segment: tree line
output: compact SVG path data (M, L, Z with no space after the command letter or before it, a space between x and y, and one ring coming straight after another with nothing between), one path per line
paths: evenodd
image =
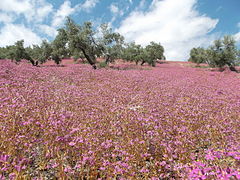
M58 30L58 34L52 42L45 41L44 39L40 45L33 45L29 47L24 48L24 40L17 41L14 45L4 47L0 48L0 59L10 59L18 63L23 59L28 60L33 66L37 66L44 63L48 60L53 60L56 64L60 64L63 58L68 58L72 57L76 60L80 58L85 60L96 70L97 58L102 57L105 59L104 64L107 65L112 62L116 59L122 59L126 61L133 61L137 64L139 63L142 65L146 63L152 66L155 66L157 60L160 59L162 60L165 59L163 46L160 43L152 42L148 45L144 47L133 42L129 43L124 43L124 38L120 33L115 32L106 24L102 24L99 29L101 30L95 30L91 22L86 22L81 25L75 23L69 16L66 20L65 26L59 29Z
M221 68L225 66L228 66L231 70L236 71L235 67L236 65L240 65L240 50L237 49L236 43L233 37L228 35L223 37L223 39L218 39L214 41L213 45L212 45L207 48L199 47L191 49L190 53L190 57L188 61L196 63L197 63L198 66L200 63L206 63L211 67L216 67Z

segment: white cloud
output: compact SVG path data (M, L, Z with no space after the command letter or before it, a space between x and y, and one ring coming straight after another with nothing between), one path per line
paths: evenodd
M2 47L8 45L12 45L18 40L20 40L24 39L24 45L27 46L34 44L40 44L41 42L41 38L30 29L27 28L23 25L6 24L0 31L0 39L1 39L0 43L0 47Z
M21 0L23 1L15 0L1 0L0 3L0 10L7 12L14 12L18 14L26 12L32 9L32 7L31 3L27 0Z
M70 15L77 11L81 10L88 11L94 7L95 7L99 0L87 0L82 4L78 4L73 7L71 7L71 2L68 0L66 0L60 7L57 11L53 18L52 25L52 26L57 27L61 26L64 22L65 18Z
M213 36L209 36L208 33L212 31L215 27L218 22L218 19L212 19L204 15L200 15L195 8L197 0L153 0L148 12L136 11L133 12L122 22L120 27L117 31L124 35L128 41L135 41L139 44L146 45L151 41L160 42L164 46L165 50L165 54L168 60L187 60L189 52L192 47L201 46L206 46L210 44L214 38Z
M118 16L123 16L124 12L121 8L121 11L120 8L114 4L112 3L109 8L111 12L113 15L111 20L110 23L111 24L116 20Z
M233 35L234 39L238 42L236 43L240 43L240 32L239 30L239 32ZM239 29L240 30L240 22L237 24L237 26Z
M48 28L43 25L42 24L45 19L53 10L53 6L45 0L0 0L0 22L4 23L0 28L0 40L1 38L0 46L12 45L17 41L23 39L25 40L25 45L28 46L33 44L37 44L41 43L41 38L34 32L36 29L43 32L49 36L54 34L54 30L49 27ZM15 20L18 20L18 24L16 24Z
M50 12L51 13L53 10L53 6L51 4L47 4L37 9L36 11L38 22L42 22L44 18L48 16Z
M118 13L119 11L118 7L116 5L112 4L111 3L110 9L112 13Z
M56 29L53 27L46 25L40 25L38 26L40 30L40 31L49 36L50 37L55 37L57 34L58 33Z
M82 6L83 10L88 11L96 6L96 4L100 1L98 0L87 0L82 4L81 8Z
M13 16L6 13L0 13L0 22L6 23L10 23L14 20Z
M235 34L234 37L237 42L240 43L240 32L239 32Z
M48 3L44 0L20 0L22 1L16 0L1 0L0 3L0 10L6 13L11 13L16 16L17 15L23 14L28 21L29 22L33 21L42 22L47 15L52 11L52 5Z
M110 5L110 10L114 15L118 15L122 16L124 14L123 10L120 10L119 7L113 4Z
M52 25L52 26L57 27L63 24L66 17L72 14L76 10L76 6L72 8L71 6L71 2L67 0L67 1L64 2L61 6L59 10L57 10L57 11L53 18Z
M138 10L139 9L144 8L146 1L147 0L141 0L139 4ZM154 1L155 0L153 0L153 1Z
M30 23L31 21L38 22L42 22L53 10L53 5L49 3L44 0L27 0L31 2L32 9L31 10L31 11L25 13L26 20L27 19Z

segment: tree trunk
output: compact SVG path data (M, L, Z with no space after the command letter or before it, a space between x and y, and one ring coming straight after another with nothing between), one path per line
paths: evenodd
M107 55L106 58L105 63L108 64L109 64L110 60L110 55Z
M93 69L97 69L95 62L96 60L91 58L82 47L81 49L84 55L89 63L93 68Z
M236 68L233 66L229 66L229 68L231 71L238 72Z
M30 62L33 66L37 66L36 62L32 59L29 59Z
M143 66L145 62L146 61L142 61L141 66Z

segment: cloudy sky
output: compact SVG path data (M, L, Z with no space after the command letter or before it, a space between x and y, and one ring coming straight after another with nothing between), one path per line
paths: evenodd
M165 47L165 54L168 60L178 60L182 61L187 60L189 52L192 47L202 46L205 47L211 44L214 39L219 38L227 34L232 34L240 45L240 0L64 0L0 0L0 47L13 44L16 40L25 39L25 46L41 43L42 38L51 41L57 34L57 29L64 25L64 20L66 16L72 17L76 22L81 24L85 21L92 21L96 28L102 23L109 23L115 31L117 31L124 35L127 41L134 41L139 44L145 45L152 41L159 42Z

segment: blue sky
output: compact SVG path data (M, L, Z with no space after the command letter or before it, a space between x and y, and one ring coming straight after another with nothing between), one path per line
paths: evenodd
M214 39L220 38L227 34L233 35L239 45L240 43L240 0L64 0L0 0L0 47L13 44L16 40L25 39L25 47L34 44L40 44L43 38L51 41L57 34L56 30L64 25L64 20L66 16L72 17L79 25L85 21L92 21L96 28L102 23L108 23L116 31L121 33L125 37L127 42L134 41L139 44L146 45L151 41L159 42L165 47L165 54L168 60L187 60L191 48L201 46L206 47L210 45Z

